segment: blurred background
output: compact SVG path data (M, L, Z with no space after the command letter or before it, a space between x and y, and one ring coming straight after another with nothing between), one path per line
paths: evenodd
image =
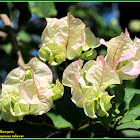
M32 57L38 57L38 51L40 47L41 41L41 35L43 31L47 24L45 17L52 17L61 18L67 15L69 11L74 17L79 18L88 26L89 26L96 37L103 38L107 41L114 37L119 35L127 28L129 32L132 39L136 36L140 39L140 15L138 11L140 6L140 2L0 2L0 14L6 13L12 22L13 23L17 39L18 46L23 58L26 64ZM18 67L17 60L17 55L14 46L13 47L9 38L8 39L7 31L2 20L0 18L0 84L3 83L8 73L14 68ZM27 125L23 122L12 124L14 123L7 123L1 120L0 127L6 129L10 128L15 130L16 133L21 134L21 133L25 135L25 137L45 137L50 130L46 131L42 126L41 129L34 127L32 131L28 130L33 128L31 127L33 126ZM127 87L140 88L139 84L140 82L139 76L136 80L126 81L124 82L124 86ZM106 55L106 46L101 46L96 49L99 55ZM59 76L55 68L55 67L50 66L53 71L55 80ZM81 133L74 136L76 137L85 137L87 136ZM64 106L60 105L62 103L58 101L56 104L58 104L62 107L60 109L63 113ZM67 118L71 123L74 120L70 120L70 112ZM84 112L76 108L76 110L79 114ZM66 98L70 98L70 94L69 96L64 97L64 103ZM71 102L69 108L69 110L71 106L75 106ZM59 132L53 132L59 135ZM74 123L79 123L75 121ZM34 116L31 117L34 119Z

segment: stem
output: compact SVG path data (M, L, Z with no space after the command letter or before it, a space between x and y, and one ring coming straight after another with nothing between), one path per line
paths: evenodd
M8 14L0 14L0 16L3 21L5 26L9 26L13 28L14 28L13 24L12 23L7 15Z
M99 123L101 124L102 123L98 121L94 122L93 123L93 119L89 118L88 117L87 123L83 125L81 124L80 123L79 127L75 130L80 131L87 128L92 125Z
M64 69L58 65L57 67L62 71L64 71Z
M129 122L133 122L130 120L128 121L124 121L126 122L119 123L119 120L117 124L119 127L119 125ZM125 116L127 115L129 111L127 111L122 118L118 119L120 120Z
M127 121L126 121L119 124L120 125L125 123L132 122L131 120Z
M91 125L88 123L78 128L77 131L81 131L81 130L85 129Z
M43 122L42 125L52 128L58 130L64 130L69 131L73 131L73 129L71 128L65 128L57 127L53 125L49 124L45 122Z
M4 23L5 27L7 33L11 43L13 47L13 49L18 59L17 64L18 62L19 67L20 66L24 65L24 61L22 57L21 53L18 46L16 35L16 33L12 23L7 15L8 14L0 14L0 16Z
M27 119L23 118L24 121L29 124L34 125L39 125L37 126L43 125L41 123L37 123L28 121Z
M41 126L45 126L58 130L62 130L71 131L75 130L72 128L68 128L70 127L66 128L63 128L52 125L45 122L39 123L31 122L28 120L24 118L23 119L24 121L29 124L34 125Z
M80 131L87 128L88 127L89 127L91 122L88 122L88 123L81 126L76 129L77 128L68 128L70 127L65 128L59 127L49 124L44 121L41 123L32 122L24 118L22 119L27 123L31 125L41 126L45 126L49 127L53 129L64 131ZM45 115L44 116L45 118Z
M68 64L67 63L67 58L65 62L65 66L66 68Z

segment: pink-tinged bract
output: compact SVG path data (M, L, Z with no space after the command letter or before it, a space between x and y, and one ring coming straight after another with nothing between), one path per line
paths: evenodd
M79 19L74 17L74 16L69 13L68 12L67 16L60 19L52 18L46 18L47 22L47 25L43 32L41 37L42 45L42 46L39 51L39 55L40 59L44 61L44 62L48 61L50 65L58 65L62 63L66 58L70 60L74 59L75 58L81 58L87 60L89 60L95 58L97 54L94 48L98 47L100 45L99 41L100 39L95 37L95 35L91 32L90 28L86 28L84 23ZM81 53L84 52L83 54Z
M108 51L106 58L107 63L114 69L112 70L116 70L117 68L118 63L123 61L128 60L134 57L135 55L135 47L133 42L129 36L129 34L127 30L125 31L127 32L120 34L122 35L112 38L109 42L105 42L103 39L99 42L104 45L107 46L107 53Z
M107 92L105 92L105 90L109 85L114 84L120 84L120 80L118 76L114 70L105 62L104 57L105 56L99 56L97 59L97 61L91 60L89 61L83 66L83 61L80 59L70 64L65 70L63 74L62 83L66 86L71 87L72 100L76 105L77 107L84 108L84 111L87 116L91 118L97 118L97 114L99 116L104 116L104 115L108 116L108 115L107 111L110 109L111 105L110 100L115 96L109 96Z
M0 98L0 110L2 115L1 119L3 119L6 121L10 122L14 122L18 120L22 120L24 116L29 114L40 115L47 112L51 109L53 102L53 100L59 99L63 94L64 90L62 84L57 80L56 84L52 84L52 80L53 76L51 71L49 67L47 65L40 61L36 58L32 58L27 64L20 67L16 68L9 73L3 85L2 86L2 92ZM59 90L57 90L59 86L60 87Z

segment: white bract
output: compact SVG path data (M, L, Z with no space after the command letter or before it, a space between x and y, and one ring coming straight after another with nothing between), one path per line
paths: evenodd
M40 115L49 111L51 108L54 100L58 99L62 97L64 91L63 86L57 79L56 84L52 84L52 73L48 66L40 61L36 58L34 58L30 60L30 62L25 65L21 67L16 68L9 73L5 81L2 85L2 92L0 98L0 104L1 118L6 121L10 122L14 122L17 120L22 120L24 116L29 114Z
M80 19L73 17L69 12L67 16L60 19L54 18L46 18L47 22L47 25L42 34L41 40L42 42L42 46L39 51L39 56L44 62L48 61L50 65L58 65L62 63L66 58L70 60L74 59L76 57L82 57L82 58L87 60L92 59L96 57L96 51L93 49L100 45L99 41L100 39L95 37L94 35L89 28L85 28L85 25ZM82 51L84 51L83 55L82 52Z
M134 42L132 41L128 32L126 28L125 33L122 33L121 35L111 39L109 42L105 42L103 39L99 42L102 44L106 45L107 47L107 53L108 51L106 58L107 63L112 67L114 71L116 71L119 76L121 80L129 80L137 78L140 73L140 39L136 38L135 37Z
M72 100L76 105L77 107L84 108L84 111L86 115L92 118L96 118L97 117L96 114L99 116L104 116L104 115L108 116L107 110L108 111L109 110L111 106L110 101L114 96L110 96L105 90L109 85L114 84L120 84L120 80L117 74L113 70L104 60L104 56L99 56L96 61L92 60L88 61L84 66L82 69L83 64L83 60L80 59L70 64L65 70L63 74L63 79L62 81L63 85L70 87L71 87Z

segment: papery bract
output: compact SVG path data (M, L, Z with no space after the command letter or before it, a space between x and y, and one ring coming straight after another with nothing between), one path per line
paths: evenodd
M99 45L100 47L100 42L99 44L100 38L96 38L94 34L92 32L89 27L86 27L85 30L86 38L85 43L82 47L81 50L86 52L83 53L83 55L82 53L80 58L87 60L91 60L95 58L97 55L97 53L94 48L98 47Z
M53 91L52 95L52 99L55 100L56 100L62 97L64 92L64 88L63 85L58 81L60 80L56 80L56 84L53 84L51 87Z
M63 90L57 91L52 89L52 73L48 66L40 61L36 58L34 58L30 60L30 62L25 65L21 67L19 67L11 71L8 75L3 85L2 86L2 93L0 97L0 110L2 115L2 119L3 119L10 122L14 122L17 120L22 120L24 116L29 114L40 115L44 113L49 111L51 109L53 102L52 96L55 96L56 93L57 95L58 96L54 98L57 99L63 96ZM63 89L62 85L57 80L56 87L61 85L61 89ZM9 117L4 117L10 114Z
M71 100L75 103L77 107L82 108L83 108L83 104L86 96L86 91L89 89L86 87L81 86L83 85L79 86L74 86L74 84L71 88L71 92L72 96Z
M140 39L136 38L135 37L134 43L136 48L136 52L134 57L132 59L128 60L127 64L123 67L122 68L122 72L126 73L124 74L133 75L139 75L140 73Z
M66 56L66 51L65 46L61 45L63 44L57 43L55 41L51 40L51 42L45 43L43 44L39 51L39 55L40 59L44 61L45 63L47 60L49 64L53 65L57 65L61 64L64 60L65 62Z
M135 54L136 55L132 58L124 62L119 63L117 71L118 74L122 81L123 80L129 80L137 78L140 73L140 39L136 38L134 39L135 51L136 49Z
M28 112L24 110L24 111L22 110L18 113L21 115L17 116L13 115L13 99L20 98L18 94L18 90L17 86L7 85L3 85L2 83L2 93L0 99L0 103L1 119L2 119L9 122L14 122L18 120L22 120L23 118L23 114L25 114ZM23 107L26 109L27 109L27 107ZM14 111L17 112L17 110Z
M99 46L100 46L100 38L96 38L94 34L92 32L89 27L87 27L85 29L85 33L86 37L85 44L82 46L82 50L85 51L89 50L91 48L95 48Z
M123 33L119 36L112 39L108 42L104 42L102 39L100 42L107 46L108 52L107 57L106 55L106 60L118 75L120 77L121 83L123 79L124 80L129 80L137 78L140 73L140 39L136 38L135 37L134 43L129 36L127 29L126 28L125 34Z
M99 41L101 42L99 43L106 45L107 47L107 53L108 51L106 58L107 63L114 69L112 70L116 70L117 68L118 63L123 61L131 59L133 56L134 58L135 52L135 47L133 43L133 42L129 36L129 34L127 30L126 29L125 33L123 33L119 36L112 38L109 42L105 42L103 39Z
M105 90L109 85L114 84L120 84L120 80L118 76L114 70L113 72L113 70L107 63L104 59L104 56L98 56L97 59L96 63L88 70L86 74L86 78L89 82L93 84L93 86L100 88L101 91Z
M120 80L118 76L114 70L104 61L104 56L99 56L97 59L97 61L91 60L86 63L82 69L83 63L84 62L80 59L70 64L65 70L63 74L63 78L62 81L63 85L70 87L71 87L72 100L76 105L77 107L84 108L84 111L86 115L92 118L96 118L97 117L96 114L98 114L100 116L104 116L104 115L108 116L108 114L109 113L105 112L109 110L111 105L110 102L112 96L110 96L104 91L109 85L114 84L120 84Z
M69 13L68 14L66 17L60 19L52 18L54 19L48 18L46 18L46 19L48 23L45 29L42 34L42 41L43 43L47 43L50 40L54 39L56 42L60 42L65 46L71 47L75 50L76 50L83 45L84 45L85 36L84 27L85 29L85 24L79 19L77 19L74 17Z
M62 81L63 85L70 87L71 87L72 100L77 106L78 107L83 108L83 103L85 99L86 94L85 93L88 87L86 84L86 82L84 72L82 69L83 64L83 60L79 59L80 60L75 61L68 66L67 67L64 72L63 75Z
M39 57L44 61L49 61L49 64L53 65L57 65L63 62L67 58L70 60L74 59L76 57L80 57L84 59L88 60L92 58L95 58L96 54L96 50L92 50L100 45L99 41L100 39L95 37L94 35L89 28L85 28L85 25L81 20L74 17L69 13L68 13L66 17L60 19L52 18L46 18L47 22L47 25L42 34L42 38L41 39L42 43L42 47L39 51ZM55 44L51 45L50 46L51 42L55 42ZM55 47L57 51L53 52ZM82 51L86 52L82 55Z
M97 118L96 113L99 116L105 116L105 114L108 118L109 114L106 112L111 108L111 104L110 101L114 96L107 95L109 94L107 92L103 92L99 90L94 87L92 87L87 90L86 97L84 101L83 106L85 114L91 118Z
M60 43L68 50L67 53L67 57L68 59L72 59L75 58L75 51L85 43L85 34L84 30L85 28L85 24L79 19L74 18L69 12L68 15L66 17L59 19L53 18L55 19L47 18L46 17L47 23L47 25L42 34L42 43L48 43L48 41L53 40L55 40L56 43ZM72 50L72 52L70 51L69 53L69 50Z
M80 78L81 69L83 65L83 60L80 59L70 64L65 70L63 74L63 77L62 81L63 85L70 87L72 87L74 85L79 86L79 80L81 77Z

